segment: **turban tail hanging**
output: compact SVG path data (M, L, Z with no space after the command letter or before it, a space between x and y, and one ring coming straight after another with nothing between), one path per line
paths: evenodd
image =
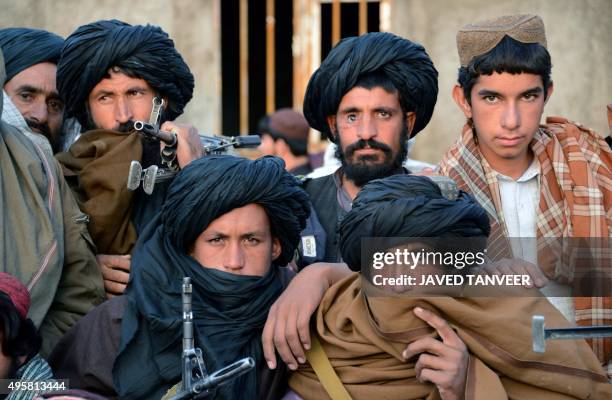
M398 91L400 103L404 111L416 111L416 121L412 133L413 137L429 123L437 99L438 87L438 73L424 48L420 45L392 34L378 32L344 39L332 50L309 81L304 100L304 114L311 126L334 140L326 120L328 116L335 115L342 98L347 92L351 90L362 76L374 72L382 73L390 80Z

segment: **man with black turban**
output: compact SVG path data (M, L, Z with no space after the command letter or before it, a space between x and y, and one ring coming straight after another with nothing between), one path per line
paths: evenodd
M127 284L130 267L130 254L139 234L160 208L168 185L157 184L151 197L139 189L135 192L128 191L126 186L131 160L139 160L144 168L154 164L161 165L160 144L132 130L134 120L149 121L154 98L164 101L161 117L161 130L176 132L178 139L176 158L180 167L201 156L202 148L196 128L190 126L171 122L181 114L192 96L195 79L169 36L160 27L149 25L132 25L116 20L103 20L80 26L66 39L58 65L57 80L59 93L66 103L66 116L78 118L84 132L66 153L60 153L57 157L68 171L69 180L79 199L81 208L91 217L89 228L99 253L97 258L105 278L105 287L109 296L121 294Z
M181 379L181 321L182 315L181 286L183 276L192 277L196 346L202 348L209 373L247 355L255 359L257 368L220 389L214 398L278 398L283 394L284 370L270 371L263 360L260 338L269 308L283 290L288 280L289 269L284 267L292 258L310 210L307 194L301 189L299 180L285 171L283 161L274 157L265 157L254 161L230 156L213 156L194 161L180 172L172 183L161 211L141 235L134 251L130 283L124 295L108 301L89 315L61 341L50 359L58 376L69 379L72 387L86 389L105 395L133 399L157 399Z
M293 399L318 399L332 397L331 392L345 394L334 398L405 400L418 399L467 400L521 398L556 399L560 397L585 399L608 398L612 392L604 372L585 340L551 341L543 355L532 352L531 317L533 313L545 315L552 325L568 326L563 316L533 289L519 288L524 297L507 297L515 290L499 286L499 297L455 298L443 296L421 297L410 293L412 289L401 295L392 295L361 274L355 273L331 287L326 293L316 314L312 350L307 353L308 363L293 373L289 381ZM478 238L483 247L490 230L487 213L471 196L462 191L454 201L445 198L438 186L427 177L396 175L367 183L355 198L352 209L340 225L340 246L343 258L354 271L363 268L360 247L363 238L370 237L420 240L435 237L433 251L454 247L453 241L461 243ZM413 266L399 265L400 270L411 271ZM417 264L415 269L428 268L425 264ZM454 266L437 266L446 270Z
M309 81L304 100L304 114L311 127L317 129L338 145L337 156L343 165L334 174L305 181L304 186L311 198L313 210L306 229L302 234L299 268L323 261L327 267L336 266L335 278L349 273L339 253L338 223L351 208L351 203L363 185L373 179L409 172L401 166L407 155L407 140L425 128L430 119L437 99L438 87L438 73L424 48L418 44L390 33L377 32L344 39L333 48ZM328 277L318 281L315 276L309 282L299 276L296 282L304 282L304 286L298 289L295 282L273 308L264 335L264 348L267 360L273 363L274 348L291 368L303 359L303 348L309 345L308 322L324 291L332 282Z
M0 30L0 47L4 55L6 75L6 80L4 84L5 98L4 111L2 117L7 123L17 127L29 137L41 145L47 150L50 143L52 153L60 151L63 145L62 130L64 111L64 102L60 99L56 86L56 72L62 46L64 41L60 36L44 30L25 28L7 28Z
M421 45L389 33L377 33L343 39L329 54L309 81L304 100L304 114L311 126L320 131L338 145L337 157L342 161L342 167L334 174L305 182L305 188L310 195L318 218L328 236L324 248L316 250L316 261L340 262L341 258L338 250L337 222L351 207L351 203L361 187L370 180L407 172L401 166L407 155L406 141L424 128L430 120L437 97L437 72L431 60Z

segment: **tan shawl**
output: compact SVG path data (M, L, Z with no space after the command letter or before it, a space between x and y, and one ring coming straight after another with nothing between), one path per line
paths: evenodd
M129 254L137 239L136 231L131 221L133 193L126 188L131 160L142 160L142 145L138 133L128 134L103 130L94 130L83 134L70 148L68 152L58 154L56 157L69 172L78 176L78 186L73 188L78 199L81 210L90 216L89 230L99 254Z
M405 361L400 357L407 344L426 335L436 335L428 325L413 315L412 310L416 305L431 310L447 320L467 346L470 354L465 396L466 400L529 399L549 400L566 399L602 399L612 395L612 388L592 351L584 340L568 341L548 341L545 355L531 352L531 316L537 314L544 315L549 326L568 326L562 315L541 297L510 297L459 299L448 298L370 297L366 300L360 275L355 273L330 288L326 293L316 314L316 327L315 331L334 369L353 399L440 399L434 385L421 383L416 380L414 367L416 359ZM302 366L291 376L289 386L304 399L324 399L329 398L309 365Z

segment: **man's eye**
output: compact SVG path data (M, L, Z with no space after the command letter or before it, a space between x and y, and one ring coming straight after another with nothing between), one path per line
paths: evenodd
M355 114L348 114L346 117L347 121L349 122L353 122L357 121L357 115Z
M212 244L217 244L222 242L222 238L218 237L214 237L216 238L212 238L207 241Z
M498 99L496 96L484 96L483 98L485 102L490 103L496 103Z
M128 94L131 97L140 97L144 95L145 94L141 91L137 90L131 90L133 91L129 91Z
M32 101L34 97L31 92L23 92L19 94L19 98L23 101Z
M48 104L48 105L52 112L58 113L63 112L64 106L63 102L56 100L50 100Z
M386 111L379 111L378 113L380 117L385 118L386 118L390 117L390 113Z
M246 239L249 244L259 244L260 242L261 241L257 238L253 237L250 237Z
M525 94L523 97L523 99L530 102L536 100L538 97L538 95L534 93L529 93L531 94Z

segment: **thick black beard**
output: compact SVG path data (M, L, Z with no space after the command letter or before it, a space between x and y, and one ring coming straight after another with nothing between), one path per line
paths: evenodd
M31 119L24 118L29 128L34 132L40 133L47 138L52 147L53 153L57 153L57 152L61 151L61 143L59 143L55 139L48 124L44 123L40 123Z
M399 151L393 159L391 148L385 144L372 139L366 140L360 140L348 146L346 150L346 157L342 149L341 134L337 134L337 147L335 155L341 162L345 176L357 186L362 187L370 181L376 179L384 178L395 174L402 169L402 165L407 157L407 152L408 128L405 122L399 140ZM346 160L351 158L355 151L368 147L375 149L379 149L385 153L384 162L377 164L368 164L359 161L355 163L350 163ZM339 133L337 125L335 131ZM365 156L361 160L368 160Z

